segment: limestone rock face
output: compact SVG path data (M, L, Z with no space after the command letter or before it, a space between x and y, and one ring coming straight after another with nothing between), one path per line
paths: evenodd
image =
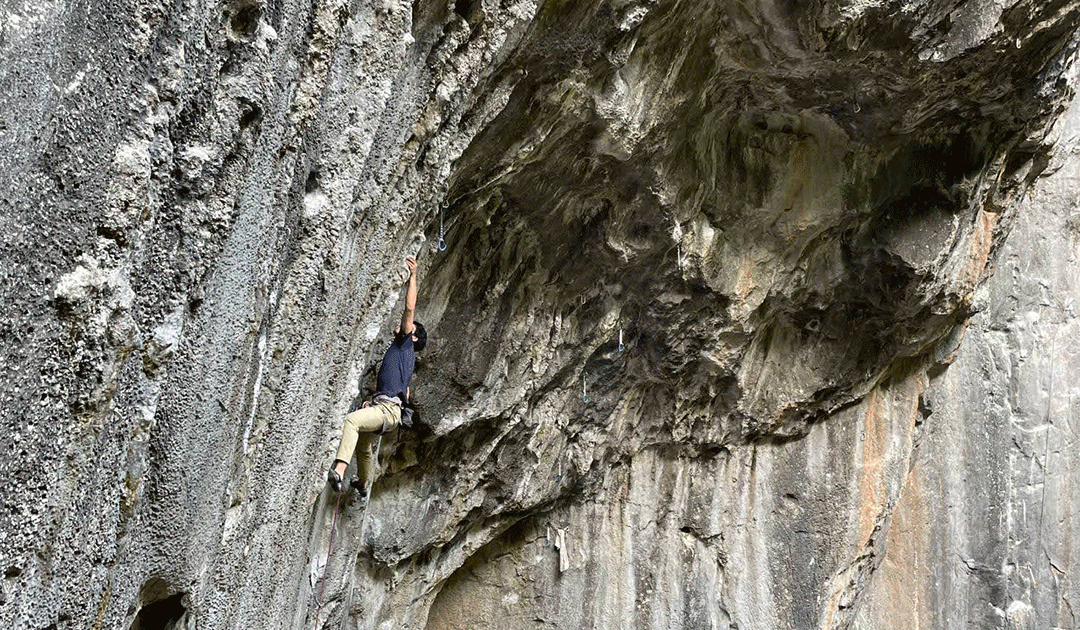
M0 628L717 629L1076 628L1080 420L1080 102L1077 98L1080 4L1067 0L650 0L265 1L115 0L99 5L13 0L0 7ZM431 335L412 385L421 420L380 442L381 472L368 502L331 492L323 482L346 411L367 390L400 308L403 255L421 253L419 315Z

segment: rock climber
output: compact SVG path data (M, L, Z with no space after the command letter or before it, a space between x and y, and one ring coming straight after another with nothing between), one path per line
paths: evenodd
M363 403L362 407L348 414L345 418L341 441L333 463L327 474L328 482L335 491L340 492L344 489L344 477L348 464L357 448L357 477L349 484L366 496L370 488L374 465L372 449L378 436L395 429L400 425L411 426L411 412L405 408L409 401L410 383L415 368L415 353L423 350L426 344L426 331L421 323L414 321L417 293L417 260L409 255L405 260L409 276L404 310L393 340L385 353L378 373L376 392L371 400Z

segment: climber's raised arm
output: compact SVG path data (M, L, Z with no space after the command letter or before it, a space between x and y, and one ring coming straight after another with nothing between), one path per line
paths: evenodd
M414 332L414 321L417 293L417 262L414 256L408 256L405 260L405 264L409 271L408 287L399 330L401 335L408 335Z
M334 460L327 474L327 480L334 491L341 492L346 489L345 475L350 461L355 453L357 458L357 478L347 483L366 497L372 481L380 436L401 426L412 427L413 407L408 407L411 381L416 366L416 353L425 350L427 336L423 324L414 320L417 296L417 262L415 257L409 255L405 260L409 276L405 305L399 327L385 352L378 371L375 395L360 408L345 416L340 443Z

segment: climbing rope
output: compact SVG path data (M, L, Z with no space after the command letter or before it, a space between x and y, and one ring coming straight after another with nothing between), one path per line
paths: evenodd
M318 590L316 599L318 603L313 630L317 630L322 608L324 603L323 598L325 586L326 574L328 570L333 549L333 545L340 506L344 493L339 493L333 515L326 562L324 566L322 575L318 583ZM369 482L365 499L364 509L360 525L360 534L363 535L367 512L367 501L370 497L370 488L374 481L374 477ZM382 435L380 434L376 441L373 455L375 466L378 466L378 459L381 447Z
M330 533L327 557L318 585L316 600L318 602L313 630L318 628L321 612L323 605L323 598L326 576L332 555L333 544L341 501L344 493L338 493L338 498L335 507L332 520L332 525Z

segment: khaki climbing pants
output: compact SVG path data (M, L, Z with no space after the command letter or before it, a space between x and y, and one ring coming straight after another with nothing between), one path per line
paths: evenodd
M400 423L401 409L398 405L388 402L378 402L348 414L345 419L341 441L336 456L337 460L349 462L358 446L357 459L359 480L366 486L372 480L374 465L372 450L380 434L396 429Z

